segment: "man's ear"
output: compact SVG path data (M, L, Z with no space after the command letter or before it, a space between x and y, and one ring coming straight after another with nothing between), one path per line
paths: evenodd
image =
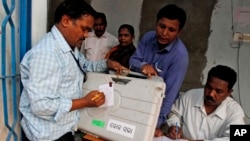
M182 30L179 30L178 33L178 38L182 32Z
M63 15L61 21L62 26L64 27L68 26L71 21L70 17L66 15Z
M229 89L228 96L233 97L232 95L233 89L231 89L230 91Z

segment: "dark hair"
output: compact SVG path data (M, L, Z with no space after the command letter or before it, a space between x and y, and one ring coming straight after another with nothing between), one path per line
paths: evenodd
M71 18L73 19L77 19L81 17L82 15L86 15L87 14L91 15L95 17L96 13L96 11L87 3L83 0L64 0L56 9L54 15L54 21L55 23L59 23L63 15L67 15Z
M217 66L212 68L208 73L208 77L207 80L209 80L213 77L215 77L225 81L228 82L228 88L230 91L233 87L236 81L237 77L237 75L235 71L229 67L221 65L217 65Z
M180 30L184 27L186 20L186 13L183 9L179 7L174 4L170 4L168 5L167 5L160 9L157 14L157 22L162 18L167 18L173 20L177 19L180 23L179 27L180 29Z
M105 14L101 12L97 12L95 18L95 19L99 19L99 18L103 20L101 21L103 21L105 25L107 25L107 21L106 16Z
M132 25L127 24L123 24L119 27L118 31L119 33L121 29L126 28L127 28L131 35L134 36L135 36L134 33L134 29Z

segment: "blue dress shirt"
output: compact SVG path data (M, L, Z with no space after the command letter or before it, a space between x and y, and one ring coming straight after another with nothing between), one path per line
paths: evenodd
M185 77L188 66L189 59L187 50L185 46L182 41L178 38L170 44L160 51L157 42L156 31L148 31L139 42L138 46L135 53L131 56L130 61L131 69L138 72L141 72L141 67L145 64L149 64L153 66L157 71L159 76L163 78L166 85L165 97L163 101L161 109L157 127L164 123L166 119L166 115L169 113L174 102L179 96L179 90Z
M70 47L62 35L54 25L50 32L45 35L38 44L25 54L20 66L21 76L23 87L19 108L23 116L21 121L21 125L27 137L33 141L42 141L55 140L68 132L76 130L77 121L79 120L79 114L78 110L70 111L72 104L72 99L77 99L83 96L82 86L83 84L83 75L72 55L70 52L72 51ZM73 54L80 63L79 64L87 71L103 71L107 69L106 60L95 62L88 62L76 47Z

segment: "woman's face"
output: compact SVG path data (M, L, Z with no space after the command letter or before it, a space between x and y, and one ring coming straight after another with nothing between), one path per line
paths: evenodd
M132 35L131 34L127 28L121 28L118 33L118 39L121 47L122 46L127 46L132 44L133 42L134 36Z

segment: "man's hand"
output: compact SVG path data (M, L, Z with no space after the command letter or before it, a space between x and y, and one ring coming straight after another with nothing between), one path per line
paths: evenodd
M156 128L154 136L156 137L163 136L163 133L160 128Z
M89 107L98 107L105 103L105 97L104 93L96 90L89 92L84 98L86 102L86 105L84 106Z
M96 90L92 90L94 91L89 92L85 97L77 99L73 99L72 102L72 106L70 110L71 111L78 109L84 108L87 107L98 107L105 103L105 97L104 93Z
M152 65L146 64L142 66L141 71L143 74L147 75L148 78L151 79L151 76L158 76L157 72L156 71Z
M126 72L127 70L128 72L128 69L120 64L119 62L113 61L109 59L107 59L107 64L108 68L112 69L116 71L116 74L121 75L125 69Z
M167 136L172 139L174 139L181 138L182 132L181 128L177 126L171 126L168 130L168 135Z

